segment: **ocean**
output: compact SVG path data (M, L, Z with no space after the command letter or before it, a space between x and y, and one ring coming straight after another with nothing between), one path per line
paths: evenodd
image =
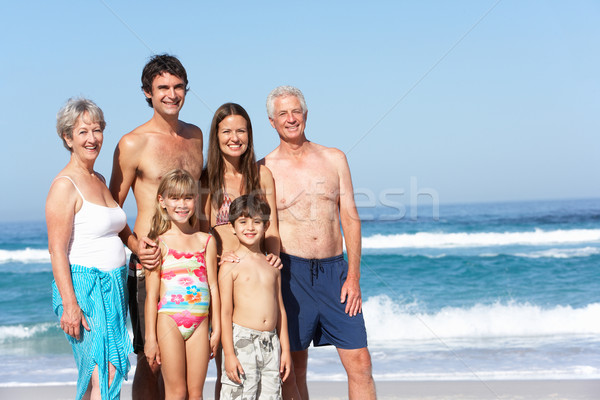
M600 199L588 200L442 205L438 209L424 206L409 210L383 207L359 210L363 221L363 252L361 272L363 309L375 380L571 379L600 379ZM76 369L70 348L51 309L51 291L52 273L48 255L46 226L43 222L0 222L0 386L75 383ZM345 374L334 348L310 348L308 380L344 380ZM215 370L211 365L207 380L214 380Z

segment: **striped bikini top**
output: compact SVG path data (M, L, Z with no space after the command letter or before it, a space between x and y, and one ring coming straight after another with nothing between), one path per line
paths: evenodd
M216 222L214 226L218 226L225 225L229 223L229 211L232 200L225 191L223 194L223 202L216 215Z

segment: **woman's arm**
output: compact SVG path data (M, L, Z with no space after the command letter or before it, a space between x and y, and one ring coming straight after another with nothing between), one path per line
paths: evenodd
M243 369L235 354L233 339L233 333L232 320L234 304L233 303L233 271L236 265L231 263L225 263L220 268L218 277L221 305L221 342L223 349L223 354L225 371L230 380L237 383L242 383L240 376L244 374Z
M280 239L278 227L278 222L276 198L275 186L271 171L266 166L258 165L261 182L261 189L264 191L267 202L271 210L269 225L265 234L264 249L267 254L267 261L273 266L280 269L283 267L279 257L280 251Z
M217 351L221 336L221 305L219 291L217 272L217 267L216 254L217 252L215 239L213 238L207 243L206 256L206 263L207 277L210 293L210 304L211 326L210 344L211 352L211 358L214 358Z
M265 234L265 249L268 254L273 254L279 257L280 249L280 239L278 227L277 207L276 198L275 185L271 171L266 166L258 165L261 184L261 189L264 191L267 202L271 208L270 223Z
M280 370L280 375L283 381L285 381L291 372L291 362L292 364L289 340L287 318L281 292L281 275L278 273L277 284L277 290L279 309L279 316L277 326L277 331L281 347Z
M157 337L157 321L158 303L160 298L161 272L161 267L151 270L145 269L145 275L146 295L144 312L145 318L145 336L144 351L150 367L153 371L157 371L158 367L161 363L160 354ZM162 246L158 245L161 247L161 257L162 255ZM161 261L162 264L162 256Z
M58 179L52 183L47 199L45 209L48 232L48 241L54 278L61 297L63 308L63 313L60 320L60 326L67 334L79 340L81 325L89 331L89 327L82 311L79 306L74 292L68 255L68 248L71 236L75 213L81 208L82 202L72 182L67 179Z

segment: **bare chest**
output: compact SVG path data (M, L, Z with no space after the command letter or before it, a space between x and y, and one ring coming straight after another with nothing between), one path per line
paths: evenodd
M264 263L240 266L238 273L235 279L235 286L239 288L243 288L244 291L255 291L258 293L262 293L266 290L273 288L276 282L278 271L277 269L269 265L265 261Z
M203 162L202 150L200 142L188 139L176 141L156 141L152 143L145 149L144 154L136 172L137 178L150 184L158 184L164 175L172 169L183 169L189 172L194 178L199 179L202 170Z
M306 168L295 168L292 166L284 166L273 173L276 186L276 198L278 211L284 211L292 209L299 210L307 210L313 208L330 208L331 204L337 204L339 200L340 188L339 177L336 171L332 171L325 168L320 168L316 164L314 167Z

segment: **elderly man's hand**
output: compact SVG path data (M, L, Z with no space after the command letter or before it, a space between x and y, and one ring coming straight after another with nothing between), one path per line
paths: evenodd
M343 286L341 291L341 295L340 299L341 303L346 303L345 311L349 316L353 317L362 312L362 300L360 287L358 279L348 276Z

